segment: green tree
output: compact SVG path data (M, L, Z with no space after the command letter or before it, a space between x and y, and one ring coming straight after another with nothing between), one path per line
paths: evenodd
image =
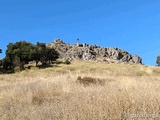
M4 61L4 68L7 69L13 69L17 66L19 66L20 70L24 70L24 65L28 63L30 61L36 61L36 67L39 61L43 64L43 65L47 63L47 62L51 63L50 62L57 59L59 55L58 54L54 49L46 47L45 43L41 43L37 42L37 45L35 45L25 41L21 41L13 44L14 43L9 43L7 47L6 54Z
M29 57L32 62L34 60L36 63L36 67L39 61L40 61L41 53L39 52L41 52L39 47L34 45L32 46L31 47L30 56Z
M7 64L8 62L12 64L9 65L13 65L9 67L12 67L19 66L20 70L24 70L24 64L28 63L29 61L30 59L31 61L30 55L31 57L30 53L31 55L30 50L31 52L31 46L34 46L30 43L25 41L19 41L21 42L17 42L13 44L14 43L9 43L9 45L7 47L5 61L7 60Z
M2 60L0 58L0 68L2 65ZM0 53L2 53L2 49L0 49Z
M37 46L37 48L36 48L38 52L36 52L36 53L38 57L37 61L40 61L43 65L47 63L47 62L52 63L50 62L56 60L59 56L58 52L54 49L52 48L46 47L45 43L39 43L38 41Z
M13 64L6 56L2 61L3 69L6 70L13 70L14 66L13 68Z
M11 43L10 42L7 46L6 54L5 58L4 58L2 63L3 65L3 69L8 70L9 69L13 69L14 68L13 61L14 57L13 50L13 44Z
M55 49L51 48L47 48L46 51L47 57L50 64L52 60L53 61L54 61L59 58L59 54Z
M160 56L158 55L156 61L156 63L159 67L160 65Z

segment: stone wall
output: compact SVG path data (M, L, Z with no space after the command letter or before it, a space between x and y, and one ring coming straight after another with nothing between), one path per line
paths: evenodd
M60 54L60 58L65 59L72 60L76 59L80 60L99 61L99 62L104 61L109 62L111 59L112 63L113 61L117 63L125 63L138 64L142 64L142 59L137 55L135 55L133 56L126 51L122 50L118 48L111 48L105 47L101 48L101 47L96 45L82 44L70 44L64 43L62 40L58 39L54 40L56 41L47 44L47 47L50 47L55 49Z

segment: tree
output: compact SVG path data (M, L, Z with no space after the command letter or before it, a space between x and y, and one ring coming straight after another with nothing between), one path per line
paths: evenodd
M159 67L160 65L160 56L158 55L156 61L156 63Z
M32 62L34 60L36 63L36 67L39 61L40 61L41 53L40 48L38 46L32 45L34 46L31 46L30 56L29 57Z
M51 48L47 48L46 51L47 56L49 63L52 61L54 61L59 58L59 54L55 49Z
M13 44L14 43L9 43L9 45L7 47L5 60L9 61L7 62L12 64L9 64L13 66L10 66L11 68L17 66L19 66L20 70L24 70L24 64L28 63L29 61L30 60L31 60L30 56L31 52L30 53L31 49L31 45L32 46L34 45L30 43L25 41L19 41L21 42L17 42Z
M41 62L43 65L47 63L47 62L52 63L50 62L56 60L59 56L58 52L56 51L55 50L55 49L47 47L46 47L45 43L40 43L38 42L36 46L37 46L36 50L37 48L36 56L39 56L37 58L33 58L37 60L37 61L41 61Z
M14 66L13 68L13 64L6 56L2 61L3 69L6 70L13 70Z
M46 63L57 59L59 55L58 54L54 49L46 47L45 43L41 43L37 42L37 45L35 45L25 41L21 41L13 44L14 43L9 43L7 47L6 54L4 61L4 68L7 69L13 69L17 66L19 66L20 70L24 70L24 65L26 64L30 61L36 61L36 67L40 60L43 65L46 64Z
M2 60L0 58L0 66L2 66ZM0 49L0 53L2 53L2 49Z

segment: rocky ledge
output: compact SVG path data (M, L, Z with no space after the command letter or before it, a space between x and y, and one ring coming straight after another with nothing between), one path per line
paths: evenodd
M89 61L106 62L111 63L109 62L120 63L138 64L142 64L142 58L137 55L133 55L133 56L126 51L122 50L118 48L111 48L105 47L101 48L101 47L96 45L82 44L72 44L64 43L61 39L57 39L52 42L45 45L48 47L53 48L59 53L60 57L61 58L65 60L76 60L74 59Z

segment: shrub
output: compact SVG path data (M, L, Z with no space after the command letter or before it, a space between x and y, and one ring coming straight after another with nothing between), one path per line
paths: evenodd
M153 69L153 73L158 74L160 74L160 69L156 68L158 69Z
M65 64L69 65L70 64L72 63L68 60L65 60L64 63Z
M134 74L137 76L143 76L148 74L144 71L138 71Z
M105 80L104 79L100 79L89 77L80 78L82 77L80 76L78 76L77 80L79 83L84 85L87 86L93 84L91 85L99 84L97 85L102 85L102 87L105 83Z
M52 64L63 64L63 62L59 60L55 60L57 61L52 61Z
M77 80L79 81L82 80L81 76L78 76Z

